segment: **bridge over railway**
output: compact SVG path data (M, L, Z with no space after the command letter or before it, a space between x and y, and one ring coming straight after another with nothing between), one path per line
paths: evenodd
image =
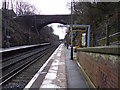
M68 24L69 26L70 24L71 17L70 16L72 15L68 14L63 15L65 14L61 15L63 14L60 15L28 15L18 16L14 19L21 20L23 20L27 25L31 27L31 26L35 26L35 24L37 28L40 29L45 26L52 23L60 23L66 25Z

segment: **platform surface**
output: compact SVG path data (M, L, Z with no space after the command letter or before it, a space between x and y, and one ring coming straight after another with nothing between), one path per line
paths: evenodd
M70 58L70 54L71 52L70 48L68 49L64 48L64 50L66 55L65 59L66 57L65 63L66 61L66 67L67 81L67 88L73 88L71 89L78 88L89 88L88 83L87 85L86 79L85 79L81 70L80 67L79 68L75 60L71 60ZM74 52L73 57L76 58L76 54Z
M26 48L33 47L41 45L50 44L48 43L43 43L41 44L29 45L18 46L6 48L0 48L0 53L3 52L5 52L15 50L22 49Z
M67 49L64 45L65 44L61 44L51 56L46 62L40 69L33 78L28 84L26 87L27 88L32 88L32 86L37 87L39 86L31 85L34 84L36 80L37 81L36 83L42 82L37 79L39 78L39 74L44 73L42 72L47 73L45 76L44 80L43 78L42 84L39 87L39 90L43 90L47 88L51 89L49 90L54 90L61 88L65 89L84 88L89 88L88 84L87 83L87 82L83 76L82 72L78 65L77 66L77 62L75 60L71 60L70 57L70 48ZM51 60L52 60L52 62L48 71L49 72L44 72L44 69ZM76 54L74 53L74 57L77 57L75 56Z

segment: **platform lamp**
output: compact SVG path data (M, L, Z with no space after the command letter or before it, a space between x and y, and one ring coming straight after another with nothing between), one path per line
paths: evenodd
M70 26L71 36L71 54L70 57L72 61L73 59L73 34L72 30L73 24L73 0L71 0L71 22Z

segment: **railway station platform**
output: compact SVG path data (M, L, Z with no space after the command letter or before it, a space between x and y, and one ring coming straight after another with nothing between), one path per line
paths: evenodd
M49 88L51 90L56 90L62 88L67 89L71 89L69 90L73 89L74 90L76 88L80 88L78 89L85 88L91 88L92 84L88 79L85 78L87 78L85 74L80 67L81 66L77 64L76 60L71 60L70 57L70 48L67 49L64 45L65 44L60 44L58 48L56 50L46 62L35 75L27 85L26 85L25 90L26 90L26 88L39 88L39 90L44 90L44 88ZM46 74L44 78L41 83L40 79L39 79L41 74L44 74L45 72ZM48 71L46 72L45 71L45 67L46 67L48 66L50 67ZM76 54L74 52L74 59L76 58ZM48 63L51 62L51 64Z
M0 48L0 54L2 52L6 52L16 50L28 48L38 46L48 44L50 43L44 43L42 44L29 45L18 46L6 48Z

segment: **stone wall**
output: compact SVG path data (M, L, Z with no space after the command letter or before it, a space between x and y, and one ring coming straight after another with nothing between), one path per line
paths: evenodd
M95 86L97 88L118 88L118 87L120 88L119 84L120 78L119 80L120 76L120 72L119 74L120 69L118 68L119 66L119 62L120 58L119 51L120 48L118 47L109 47L109 51L110 52L106 51L108 48L106 47L96 47L94 48L82 48L77 49L77 59L80 64L88 76ZM115 51L116 49L116 53L114 53Z

